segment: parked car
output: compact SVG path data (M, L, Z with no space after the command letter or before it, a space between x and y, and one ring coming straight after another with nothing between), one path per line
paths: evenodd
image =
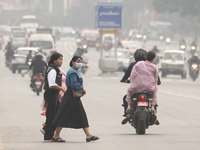
M118 71L122 71L124 68L128 68L129 65L132 58L132 56L129 50L125 49L117 49L117 53L116 57L117 55L118 65ZM110 49L112 50L105 56L108 58L115 58L115 51L114 49Z
M179 50L167 50L164 52L164 56L161 63L162 69L162 77L165 77L170 74L181 75L182 78L185 79L187 74L188 65L187 64L187 57L185 51Z
M19 47L15 52L15 53L12 60L12 65L11 69L13 73L15 73L17 69L20 74L21 72L21 70L25 70L29 69L29 65L31 64L26 64L26 59L29 53L29 51L32 51L32 56L33 58L38 51L39 53L39 48L27 47Z

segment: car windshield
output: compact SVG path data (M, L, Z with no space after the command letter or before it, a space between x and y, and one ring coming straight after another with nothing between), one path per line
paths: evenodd
M179 60L183 60L183 54L181 53L165 53L164 58L165 59L172 59Z
M25 37L25 33L23 32L13 32L13 37Z
M29 50L19 50L15 53L17 54L24 55L28 55L29 54Z
M130 58L130 52L124 51L117 51L117 58ZM108 57L111 58L115 58L115 51L112 51L110 52Z
M141 48L143 47L139 44L129 43L122 43L123 47L126 48L133 48L136 49Z
M87 33L83 36L87 37L92 38L96 38L100 35L93 33Z
M42 49L52 49L52 42L50 41L31 41L30 43L30 47L38 47Z

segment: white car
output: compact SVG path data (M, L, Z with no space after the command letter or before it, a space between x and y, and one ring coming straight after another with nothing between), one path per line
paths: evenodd
M166 77L166 75L172 74L177 75L181 75L182 78L185 79L187 74L188 65L187 64L187 57L185 51L179 50L166 50L164 53L164 54L161 65L162 67L162 77Z
M40 52L39 51L39 48L27 47L19 47L15 52L15 53L12 60L12 67L11 69L13 73L15 73L17 69L20 74L21 72L21 70L25 70L29 69L29 64L26 64L26 60L30 50L31 52L32 50L32 57L34 57L36 53Z
M126 68L128 68L129 65L132 58L132 56L129 50L125 49L117 49L117 54L118 66L118 70L120 71ZM113 48L106 57L109 58L115 58L115 51Z

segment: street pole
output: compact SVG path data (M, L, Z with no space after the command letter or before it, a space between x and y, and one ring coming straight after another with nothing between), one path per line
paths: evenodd
M49 13L52 13L53 1L54 0L49 0Z
M67 16L67 12L68 4L68 0L63 0L63 13L64 11L63 15L66 16Z

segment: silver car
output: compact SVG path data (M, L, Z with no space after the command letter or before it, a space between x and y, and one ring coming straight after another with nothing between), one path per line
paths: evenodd
M29 65L32 63L26 64L26 60L30 50L31 52L32 50L32 57L34 57L36 53L40 52L39 51L39 48L27 47L21 47L16 50L12 60L12 67L11 69L13 73L15 73L17 69L20 74L21 72L21 70L25 70L29 69ZM30 62L32 61L31 59Z

